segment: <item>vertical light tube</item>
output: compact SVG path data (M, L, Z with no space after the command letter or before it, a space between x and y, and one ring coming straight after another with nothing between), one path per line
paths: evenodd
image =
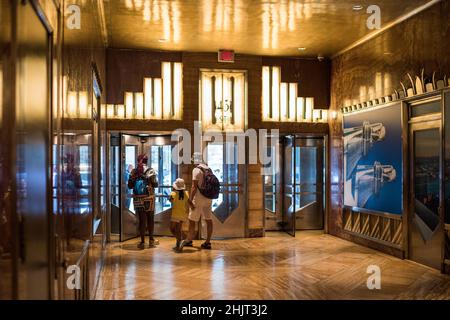
M319 122L319 121L321 118L321 110L319 109L314 109L313 112L313 121L315 122Z
M280 121L280 96L281 76L281 71L280 67L272 67L272 119L275 121Z
M127 119L131 119L134 118L134 104L133 93L131 92L125 92L125 116Z
M106 104L102 104L100 105L101 113L100 111L100 116L102 120L105 119L107 119L107 106Z
M222 107L223 95L222 91L223 87L223 82L222 80L223 76L222 74L218 74L216 75L215 84L215 95L214 99L216 107L216 114L212 116L214 116L216 121L215 123L220 125L221 123L222 111L224 110L218 109Z
M313 118L314 99L315 98L306 98L306 105L305 116L305 120L308 122L312 122Z
M85 91L81 91L83 92L79 92L78 101L79 110L80 118L88 119L90 118L90 114L88 106L88 93Z
M173 90L174 94L174 118L177 119L181 120L182 116L183 101L183 97L182 82L183 84L182 70L183 66L182 63L176 62L178 63L174 63L174 82L173 80L174 86Z
M232 75L227 74L223 74L223 91L222 95L223 107L224 108L222 111L224 130L231 122L231 116L230 111L225 110L226 106L226 103L230 104L230 102L232 99L231 95L232 91L231 87L232 83L231 79Z
M202 121L203 128L208 128L212 123L212 99L213 99L211 95L212 93L212 83L211 76L203 73L202 78L202 100L201 111L202 117L201 121Z
M156 119L162 119L162 80L159 78L155 79L154 78L153 87L154 85L154 90L153 94L154 94L153 98L154 110L154 115Z
M297 100L297 121L299 122L303 122L305 117L305 99L302 97L298 97Z
M68 94L66 110L66 116L69 118L77 118L78 116L77 110L78 104L77 92L71 91L69 91Z
M281 83L280 88L280 95L281 117L281 121L287 121L288 119L287 115L288 111L288 87L287 83Z
M240 74L235 76L234 104L235 122L235 128L239 130L244 130L244 124L245 118L244 120L245 102L244 98L245 84L245 80L244 75Z
M297 91L298 86L297 83L290 83L289 86L289 121L296 121L296 111L297 95L298 89Z
M322 110L321 120L323 123L327 123L328 121L328 110Z
M3 74L2 67L0 64L0 123L4 122L3 121ZM55 111L54 112L55 116L57 115ZM57 105L55 102L53 105Z
M270 94L269 90L271 90L270 85L270 67L266 66L263 66L262 71L262 94L263 116L263 120L268 121L266 120L270 120L270 106L271 108Z
M121 119L125 119L125 106L123 105L117 105L117 118Z
M68 76L63 76L62 92L63 98L63 107L64 109L62 110L63 114L63 117L68 117L68 80Z
M107 105L106 118L109 119L113 119L115 117L114 106L113 104L109 104Z
M172 98L172 80L171 63L169 62L162 62L162 70L163 92L163 118L165 119L169 119L173 116L171 116Z
M144 115L144 97L142 92L138 93L135 93L134 96L134 101L136 118L139 119L143 119Z
M152 93L152 78L144 78L144 118L147 119L151 119L152 117L152 98L153 100Z

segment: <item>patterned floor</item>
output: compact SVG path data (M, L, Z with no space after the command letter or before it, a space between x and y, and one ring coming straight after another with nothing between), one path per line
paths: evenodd
M186 248L182 254L174 253L171 249L174 244L173 238L159 238L161 244L156 248L137 249L137 240L111 245L108 250L106 264L99 282L96 299L450 299L450 276L442 275L436 270L405 260L401 260L338 238L317 232L298 232L296 239L282 233L268 233L265 238L227 240L213 241L213 250L209 251L196 248ZM378 265L381 270L381 290L371 290L367 289L367 280L370 275L366 272L369 265ZM200 242L195 242L195 246L200 246Z

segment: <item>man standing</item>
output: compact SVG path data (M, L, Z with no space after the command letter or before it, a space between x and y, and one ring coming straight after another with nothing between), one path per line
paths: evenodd
M132 170L128 182L128 188L133 190L133 204L139 220L139 228L141 241L137 248L143 249L145 246L145 238L146 224L149 235L149 246L152 247L159 244L159 241L153 238L154 226L155 194L155 188L158 187L158 182L155 170L147 166L148 158L145 154L138 155L138 167Z
M180 250L182 250L184 246L192 246L192 241L195 235L195 227L201 217L206 221L207 227L207 237L205 242L201 246L202 249L211 249L211 245L210 241L213 233L212 210L212 199L217 198L220 190L220 186L219 182L212 172L210 168L203 162L201 153L194 153L193 159L194 167L192 174L192 185L190 195L190 200L192 203L189 214L189 231L186 239L181 242L180 246Z

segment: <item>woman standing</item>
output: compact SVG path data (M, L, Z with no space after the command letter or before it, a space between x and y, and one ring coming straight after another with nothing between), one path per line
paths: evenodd
M138 164L136 168L132 170L128 182L128 188L133 190L133 204L139 220L139 228L141 241L137 248L143 249L145 246L145 239L146 223L149 236L149 246L152 247L159 244L158 240L154 239L153 235L154 229L154 220L155 198L155 189L158 185L157 175L155 170L147 166L148 162L148 157L144 154L138 155Z

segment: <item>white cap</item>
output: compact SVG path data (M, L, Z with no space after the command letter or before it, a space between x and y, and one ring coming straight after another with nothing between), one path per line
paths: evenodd
M173 188L174 189L178 191L184 190L186 189L185 185L185 181L183 179L179 178L177 178L173 184L172 186Z

